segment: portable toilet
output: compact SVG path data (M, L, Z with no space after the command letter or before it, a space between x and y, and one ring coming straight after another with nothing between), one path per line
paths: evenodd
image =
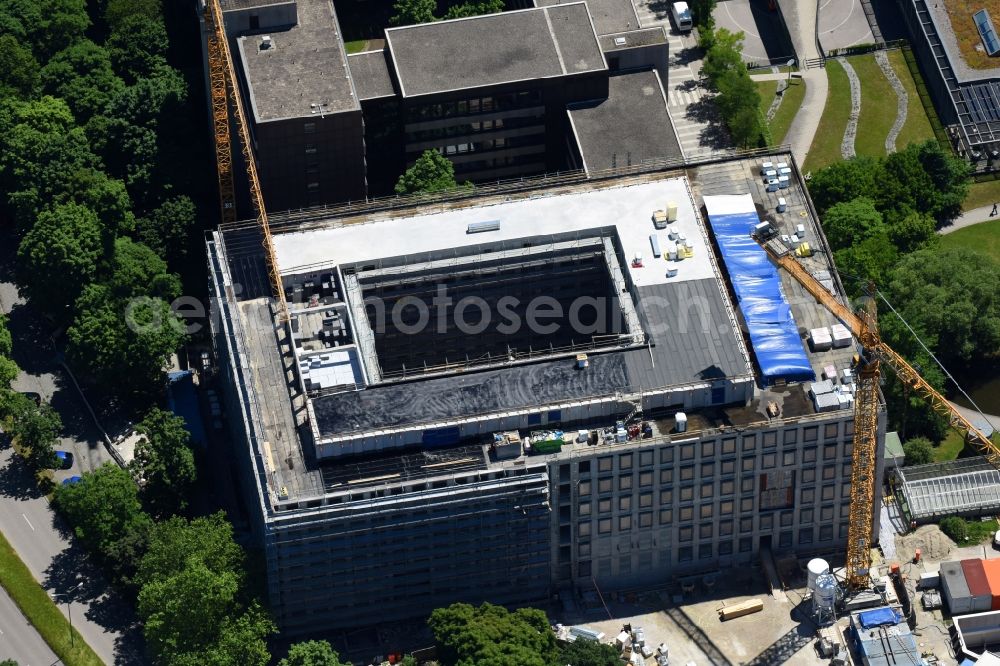
M676 432L686 432L687 428L687 418L686 413L682 412L677 412L675 415Z
M766 181L766 191L770 192L774 192L778 190L780 186L778 179L774 178L768 178Z
M782 213L787 210L787 203L784 197L779 197L778 202L776 209L777 212Z
M789 176L785 175L778 175L779 189L787 189L790 185L790 181Z

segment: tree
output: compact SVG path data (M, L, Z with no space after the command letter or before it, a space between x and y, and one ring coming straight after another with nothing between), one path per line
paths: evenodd
M9 320L8 316L0 312L0 356L9 357L11 356L13 348L13 341L11 333L8 326Z
M66 204L41 213L34 226L23 239L18 251L18 279L28 297L38 306L59 320L67 319L67 307L71 306L79 296L83 288L97 277L99 263L103 255L101 226L95 211L77 204Z
M858 156L848 160L838 161L812 174L808 187L810 195L821 217L835 204L850 201L863 196L873 198L886 178L881 162L876 158L868 156Z
M396 194L429 193L457 188L454 172L454 165L446 158L435 150L426 150L415 162L399 179L395 186Z
M109 285L115 298L130 299L144 297L153 297L171 300L177 298L182 290L178 276L169 272L165 261L149 248L126 238L119 238L115 244L113 271Z
M969 164L961 159L946 153L935 139L923 143L910 144L902 150L888 156L883 160L888 178L898 186L894 189L897 195L893 200L886 197L882 203L887 209L925 212L930 215L940 224L946 223L961 213L961 205L969 191Z
M911 211L901 216L893 214L887 222L887 231L892 242L902 254L910 253L937 241L936 226L934 218L927 213Z
M221 511L211 515L190 520L175 516L156 523L150 534L147 549L139 564L136 579L141 586L155 580L167 579L181 572L191 558L199 559L213 573L231 572L242 576L243 552L234 541L232 527Z
M349 664L340 661L339 655L327 641L320 641L311 640L292 644L287 657L279 661L278 666L349 666Z
M60 415L47 403L37 404L23 396L17 396L22 399L14 399L10 404L7 423L10 434L26 451L26 460L35 470L53 467L56 461L54 447L62 427Z
M822 219L822 225L828 241L834 250L838 250L849 247L853 244L884 232L884 223L882 215L876 208L873 200L867 197L859 197L849 201L839 202L833 205L827 210Z
M83 38L84 34L90 23L86 8L85 0L7 0L0 4L0 25L2 32L13 35L20 40L31 44L38 61L44 61L57 51L66 47Z
M196 224L197 212L194 202L188 197L183 195L166 199L146 216L137 220L137 234L140 240L160 255L165 257L169 263L182 260L187 256L190 235Z
M845 280L848 291L855 295L860 293L865 282L873 281L877 284L883 284L890 269L897 261L898 253L884 228L847 247L834 251L834 262Z
M18 666L18 662L12 659L5 659L2 661L0 661L0 666Z
M691 0L689 4L691 10L693 23L700 28L704 30L712 30L714 27L714 20L712 15L718 0Z
M45 92L66 100L78 121L83 122L103 110L114 96L124 88L124 83L115 73L107 50L91 41L84 39L59 52L42 68L41 79Z
M505 5L504 0L485 0L480 2L467 2L449 7L444 17L445 20L503 12Z
M933 445L931 441L924 437L915 437L908 440L903 444L903 448L905 459L905 465L920 465L929 463L933 461Z
M190 435L185 427L184 419L154 407L137 426L137 431L142 437L136 445L135 457L129 467L141 480L142 498L146 507L155 516L166 516L183 510L187 505L186 496L196 478L194 455L190 445Z
M882 291L902 317L946 367L955 370L988 360L1000 346L1000 264L987 255L963 248L921 250L903 257L881 284ZM887 315L882 318L882 337L897 351L908 356L919 349L912 335L895 316Z
M171 310L169 302L161 298L140 296L126 300L115 296L112 287L105 285L89 285L77 301L77 316L67 332L68 341L67 356L70 362L89 373L96 379L118 389L121 395L149 395L161 389L162 370L169 356L182 344L186 334L181 319Z
M163 13L161 0L107 0L104 4L103 16L106 23L113 32L121 29L122 25L132 18L140 18L144 20L162 20Z
M611 645L587 640L576 640L560 649L559 664L570 664L574 666L621 666L621 661L617 649Z
M56 507L67 519L72 526L77 537L89 550L105 557L112 551L115 544L127 535L138 530L147 531L150 519L142 510L137 487L129 473L113 463L106 463L93 471L83 473L81 482L63 486L57 486L53 501Z
M402 26L423 23L427 23L435 21L434 11L436 10L436 0L395 0L393 7L394 12L390 19L390 25L395 26Z
M169 43L167 32L162 19L145 17L141 15L131 14L122 18L108 37L105 45L116 73L128 83L133 84L139 80L152 75L157 68L166 64L166 48Z
M1 96L14 96L22 98L28 98L33 97L39 86L40 76L40 67L33 55L30 47L18 41L13 35L3 34L0 38L0 90Z
M555 662L558 653L554 634L543 611L523 607L512 613L502 607L485 603L477 608L467 604L457 603L445 608L433 610L428 624L435 636L439 656L444 666L548 666Z
M944 518L939 522L939 526L942 532L956 543L961 544L968 540L969 536L968 528L965 520L956 516L949 516Z
M718 81L726 73L739 71L741 67L745 70L742 55L742 46L744 35L741 31L735 33L725 29L711 31L711 44L707 50L702 67L702 75L706 77L714 88Z

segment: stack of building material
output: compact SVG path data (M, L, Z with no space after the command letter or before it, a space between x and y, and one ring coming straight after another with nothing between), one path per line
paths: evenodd
M971 597L971 612L982 612L991 610L992 596L989 583L981 559L967 559L960 562Z
M962 565L957 562L942 562L940 568L940 574L942 589L951 614L956 615L972 612L972 596L966 581Z
M841 348L849 346L851 343L851 334L847 327L840 323L836 323L831 328L832 346L835 348Z
M833 341L829 327L821 327L810 330L810 344L811 348L814 352L830 350L833 345Z
M833 383L829 379L821 381L811 382L809 391L814 400L817 396L824 394L828 394L833 392Z

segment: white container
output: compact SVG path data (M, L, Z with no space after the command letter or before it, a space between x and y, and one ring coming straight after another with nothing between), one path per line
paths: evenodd
M762 163L760 171L761 175L765 175L769 171L774 171L774 164L769 161Z
M815 587L816 579L820 576L829 573L830 569L827 561L821 558L814 558L807 563L807 588L811 591L815 591Z
M923 572L920 576L919 585L920 589L934 589L938 587L940 583L940 572Z
M775 178L768 178L766 181L766 191L770 192L774 192L778 190L780 186L779 181Z
M780 162L775 165L776 170L777 168L780 172L780 170L789 168L788 164L784 162Z
M790 178L786 175L778 175L779 189L787 189L790 185Z
M842 372L841 377L841 383L846 386L852 386L854 381L853 373L851 369L845 368Z
M677 221L678 211L678 206L675 201L668 202L666 211L667 215L667 221L668 223Z
M833 384L829 380L820 381L811 383L809 392L814 397L819 395L828 394L833 392Z
M798 224L796 227L796 231L797 235L801 238L805 238L806 233L804 224Z
M772 168L767 170L763 174L766 179L778 178L778 174L776 170Z
M686 432L687 428L687 418L686 413L682 412L677 412L675 415L676 432Z
M840 323L832 325L830 331L831 329L832 346L835 348L842 348L850 346L851 342L851 334L847 327Z
M780 213L787 211L787 203L784 197L779 197L777 206L776 211Z
M667 278L671 278L676 277L678 273L678 269L676 268L668 268L666 272L666 276Z
M827 327L810 329L810 345L813 351L825 351L831 349L832 345L832 337L830 331Z
M668 238L671 240L677 240L679 233L679 229L677 225L673 225L669 227Z

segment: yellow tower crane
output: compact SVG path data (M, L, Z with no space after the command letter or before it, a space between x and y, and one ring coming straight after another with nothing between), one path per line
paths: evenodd
M874 519L874 500L876 491L878 391L881 364L888 366L904 384L923 397L934 411L945 417L951 426L960 432L975 446L983 452L994 466L1000 468L1000 448L951 405L949 401L924 380L910 364L881 340L877 325L877 314L873 297L857 314L840 302L809 273L783 245L774 240L766 241L757 238L774 262L787 271L815 298L847 326L860 343L863 350L856 359L855 419L847 555L847 584L850 589L861 589L868 585L869 577L871 538Z
M225 30L220 0L206 0L204 16L208 30L208 57L211 99L222 222L232 222L236 220L235 196L229 116L230 102L232 106L249 183L251 202L262 238L264 252L275 304L276 315L279 323L287 323L289 315L258 175L255 157L250 139L248 124L242 101L236 86L235 70Z

